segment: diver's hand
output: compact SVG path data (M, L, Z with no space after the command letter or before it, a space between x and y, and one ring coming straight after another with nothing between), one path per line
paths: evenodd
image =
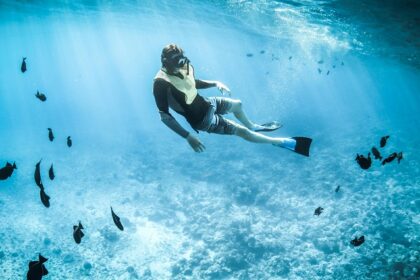
M199 139L190 133L186 138L189 144L194 150L196 152L203 152L205 150L205 146L203 145Z
M222 83L218 81L216 81L216 86L222 94L222 95L226 95L231 96L231 94L230 90L227 86Z

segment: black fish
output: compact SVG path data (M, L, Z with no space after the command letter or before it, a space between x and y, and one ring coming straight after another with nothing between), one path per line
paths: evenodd
M45 207L49 208L50 206L50 201L49 203L50 198L45 192L43 187L40 191L40 197L42 202Z
M362 169L366 169L370 168L372 160L371 162L370 152L369 154L368 152L368 156L367 158L362 155L357 154L356 159L355 159L358 163Z
M73 226L73 236L76 243L79 244L81 243L81 240L84 236L84 232L83 234L82 229L84 229L80 221L78 226Z
M395 152L394 152L382 161L382 165L384 165L391 162L396 158L398 157L398 154Z
M49 170L49 178L52 180L54 180L55 176L53 168L53 164L51 164L51 166Z
M319 216L321 214L324 209L321 207L319 207L315 209L314 214L315 215Z
M44 188L43 184L42 183L40 172L40 167L41 159L36 165L36 169L34 174L34 178L37 185L42 189Z
M261 50L260 53L260 54L264 54L265 52L265 50Z
M124 230L124 228L122 224L121 225L120 217L116 215L113 211L112 207L111 206L111 211L113 220L115 224L118 228L119 229L122 231Z
M70 147L72 146L72 141L69 135L67 138L67 146Z
M321 74L322 71L319 67L318 69L318 73Z
M39 255L39 260L37 261L30 261L29 264L29 269L27 273L27 280L41 280L43 276L47 275L48 273L48 271L44 265L44 264L48 259L43 257L40 253Z
M329 75L330 71L328 70L326 74L327 75Z
M376 147L372 147L371 151L375 158L376 159L382 160L382 155L381 157L380 153Z
M365 239L363 235L358 238L356 237L355 239L351 240L351 242L350 243L356 247L362 245L364 243Z
M1 168L0 171L0 180L4 180L10 177L13 173L14 169L17 169L16 165L14 162L13 165L8 162L7 162L5 166L6 167Z
M50 141L52 142L54 140L54 136L51 128L48 128L49 133L48 136Z
M21 66L21 72L23 73L27 71L26 60L25 62L26 58L27 57L23 57L22 63Z
M40 100L43 102L46 101L47 97L44 95L46 94L40 93L38 90L37 93L35 96Z
M324 62L323 60L320 60L316 63L321 64L325 63Z
M388 139L390 136L383 136L380 140L380 146L381 148L385 147L386 144Z
M289 56L289 60L293 59L292 58L292 56Z
M340 189L340 185L338 185L335 190L336 194Z
M246 56L248 57L252 57L254 55L251 53L247 53Z
M403 158L403 153L401 152L399 152L397 156L398 164L400 163L400 162Z

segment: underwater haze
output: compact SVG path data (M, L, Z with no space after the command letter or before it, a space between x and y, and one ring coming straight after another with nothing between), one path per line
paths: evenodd
M0 1L0 168L15 161L17 168L9 179L0 180L0 279L26 279L29 261L38 260L39 253L49 260L44 264L49 272L44 279L420 279L420 2L413 0L316 0L136 1ZM267 136L305 136L313 138L310 158L271 145L249 143L238 137L199 132L198 136L207 149L202 153L195 153L185 140L166 127L161 121L152 91L154 76L159 69L161 49L171 42L182 47L194 67L197 79L222 81L232 90L232 98L240 99L249 117L257 123L279 120L285 126ZM384 157L394 152L403 152L403 160L383 165L372 157L372 166L365 171L354 161L357 154L367 155L374 145ZM35 164L40 161L45 192L50 196L50 208L43 207L34 177ZM73 227L81 221L85 235L80 244L73 242ZM122 232L113 224L111 206L125 227ZM202 96L221 96L216 88L198 90ZM363 234L366 242L356 247L349 242ZM195 133L182 117L172 113L189 132ZM379 140L386 135L390 136L385 147L379 149ZM56 178L48 179L48 169L53 163ZM43 103L34 96L38 90L48 99ZM56 139L50 143L47 128L52 128ZM21 73L22 57L26 57L27 72ZM313 215L317 206L325 210L319 215ZM68 136L74 141L70 148L65 144Z

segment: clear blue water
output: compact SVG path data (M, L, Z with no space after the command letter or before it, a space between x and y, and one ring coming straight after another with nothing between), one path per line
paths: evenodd
M308 1L0 1L0 165L15 161L18 168L8 180L0 181L0 279L26 279L28 261L36 259L39 253L48 258L46 279L420 279L420 120L420 7L418 1ZM159 68L161 48L172 41L183 47L201 79L221 80L230 87L234 97L242 100L247 114L257 122L280 120L285 126L272 135L283 136L305 135L314 138L310 159L272 146L247 143L239 138L202 133L198 135L207 148L203 154L195 154L185 141L161 124L152 93L152 80ZM383 166L376 160L368 171L359 168L354 160L356 153L366 154L386 134L391 136L382 154L404 151L404 160ZM33 177L35 165L42 158L41 170L46 191L51 197L51 207L47 209L41 203ZM84 224L86 236L78 246L72 238L72 228L79 220ZM112 223L109 206L121 217L126 231L120 232ZM348 241L359 235L365 235L365 244L355 248ZM46 171L53 162L57 178L50 182ZM49 98L43 104L33 96L38 89ZM28 72L21 74L20 69L21 57L27 57ZM51 144L47 137L47 127L53 128L56 138ZM204 96L219 95L216 89L201 90ZM312 214L319 205L325 209L319 217ZM72 135L73 147L67 148L65 138ZM342 186L338 193L333 192L337 185Z

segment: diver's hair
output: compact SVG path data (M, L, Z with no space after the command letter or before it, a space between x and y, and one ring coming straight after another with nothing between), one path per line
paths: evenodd
M175 54L179 53L183 54L183 50L175 44L169 44L162 49L161 58L162 66L168 68L168 67L171 68L170 61L168 61L169 57Z

